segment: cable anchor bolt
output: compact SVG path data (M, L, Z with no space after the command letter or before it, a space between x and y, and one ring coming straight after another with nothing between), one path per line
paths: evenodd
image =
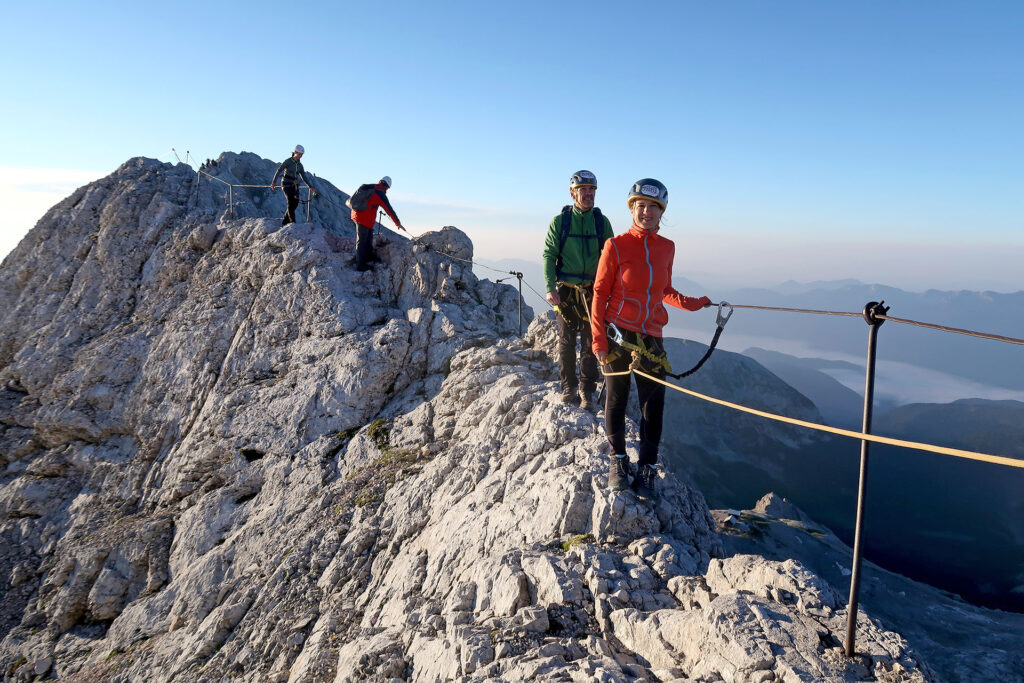
M870 302L865 305L862 314L867 324L871 326L879 326L886 321L878 318L877 316L886 316L891 307L884 306L884 300L879 302Z

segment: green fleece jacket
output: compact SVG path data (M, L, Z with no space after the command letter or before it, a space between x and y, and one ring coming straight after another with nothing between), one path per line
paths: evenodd
M581 212L577 207L573 206L571 213L569 234L563 247L561 240L562 213L557 214L551 221L546 237L543 255L545 286L548 292L556 290L556 281L578 284L593 282L599 260L601 243L595 224L594 211ZM609 221L602 213L603 223L602 229L605 240L613 237L613 232Z

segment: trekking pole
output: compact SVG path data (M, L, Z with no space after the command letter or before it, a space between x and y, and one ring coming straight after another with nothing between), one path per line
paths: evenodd
M856 622L858 613L861 566L862 562L861 550L863 520L865 509L866 485L869 447L870 442L865 439L861 441L861 450L858 495L852 563L845 653L848 658L853 657L855 653ZM862 430L863 434L870 434L871 429L875 365L875 346L878 329L885 322L877 316L885 316L890 308L883 306L884 302L870 302L863 308L863 317L870 327L868 344Z

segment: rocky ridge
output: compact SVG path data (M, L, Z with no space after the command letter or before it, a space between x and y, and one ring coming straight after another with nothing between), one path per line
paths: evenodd
M223 216L222 196L205 196L189 168L137 158L55 206L0 268L0 469L0 578L3 582L0 666L9 680L119 681L592 680L790 681L927 680L929 668L903 638L862 613L855 659L842 656L845 609L835 589L800 562L726 554L702 495L668 472L657 506L605 489L607 451L594 416L556 402L552 318L542 315L519 340L514 289L476 278L463 260L473 256L468 238L450 227L409 242L391 235L378 246L385 263L374 272L356 273L346 264L353 247L350 226L326 215L281 229L276 218ZM342 203L342 194L318 180L318 189ZM223 156L221 171L246 175Z

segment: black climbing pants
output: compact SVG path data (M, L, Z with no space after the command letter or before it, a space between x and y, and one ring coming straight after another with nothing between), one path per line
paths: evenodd
M282 219L282 226L295 222L295 211L299 203L299 190L297 185L284 183L281 190L284 192L287 202L287 209Z
M638 461L640 465L655 465L658 459L658 450L662 432L666 389L664 385L632 373L606 377L605 432L615 454L626 454L625 431L625 421L631 378L635 378L640 411ZM635 343L640 336L646 348L658 355L664 356L662 339L648 335L643 335L627 330L621 330L626 342ZM622 372L628 369L632 360L632 354L623 348L606 367L606 372ZM653 369L646 363L645 372L659 378L666 377L663 368ZM610 343L611 349L616 347Z
M373 230L357 223L356 226L356 254L355 261L357 267L365 267L372 261L378 260L373 247Z
M561 302L559 306L558 325L558 353L560 364L560 383L563 394L576 393L582 384L582 394L593 395L600 376L596 359L592 349L592 337L587 310L592 300L592 286L583 287L586 302L580 300L581 293L570 287L558 284L557 289ZM580 371L577 378L576 363L577 337L580 341L579 365Z

